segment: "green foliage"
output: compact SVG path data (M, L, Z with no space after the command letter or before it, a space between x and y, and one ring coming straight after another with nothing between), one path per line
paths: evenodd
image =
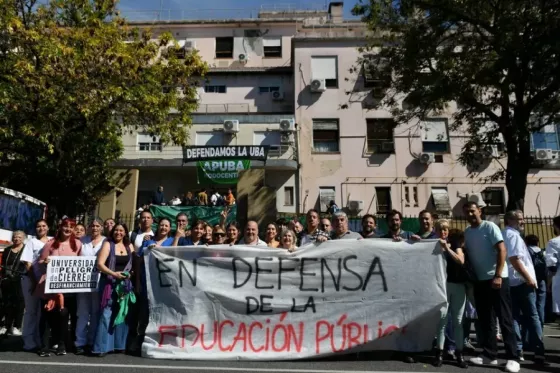
M364 52L364 58L371 61L391 77L390 87L381 103L389 106L400 124L439 114L454 102L458 108L453 117L452 130L462 130L468 134L459 160L471 170L476 170L476 161L485 145L498 143L499 135L503 136L507 158L502 170L493 175L493 179L504 177L509 194L508 208L523 208L527 177L531 164L531 133L541 130L546 124L554 123L560 108L560 1L508 0L477 1L473 0L360 0L354 9L354 14L361 15L375 35ZM373 57L374 48L381 48Z
M51 208L65 214L79 213L96 204L114 185L116 179L110 165L122 155L122 135L128 131L140 131L160 136L162 143L187 144L191 113L198 106L195 98L197 81L207 72L207 66L195 52L179 58L179 48L169 32L153 38L149 30L139 30L129 26L119 15L114 0L54 0L43 6L35 0L0 0L0 149L0 179L4 184L47 202ZM164 87L182 87L166 91Z

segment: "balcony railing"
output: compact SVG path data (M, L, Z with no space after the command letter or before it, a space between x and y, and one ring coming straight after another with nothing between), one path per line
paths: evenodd
M294 105L293 99L287 97L285 100L261 105L256 104L240 103L210 104L200 104L194 113L203 114L239 113L271 113L288 112L293 114L295 108Z
M183 149L178 146L163 146L161 150L140 150L140 146L125 146L123 154L120 158L125 159L183 159ZM268 159L274 159L297 160L297 153L294 145L282 144L284 145L271 145L268 154Z

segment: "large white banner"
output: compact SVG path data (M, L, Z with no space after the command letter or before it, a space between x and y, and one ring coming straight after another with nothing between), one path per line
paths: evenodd
M96 292L99 279L99 272L97 266L97 258L94 256L84 256L80 257L72 256L53 256L47 266L45 289L45 293L75 293Z
M150 315L143 351L144 357L174 359L232 359L281 360L368 350L424 351L431 348L442 309L446 304L445 279L445 264L437 241L412 243L375 240L341 240L306 246L291 254L285 250L251 246L225 246L160 248L150 250L145 261Z

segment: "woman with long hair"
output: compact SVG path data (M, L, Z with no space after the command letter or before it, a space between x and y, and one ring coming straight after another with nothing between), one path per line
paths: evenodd
M226 242L227 244L234 245L238 243L240 239L239 235L240 229L239 225L235 222L231 222L227 225L226 229L226 233L227 237Z
M265 243L266 241L268 247L277 248L279 247L280 243L277 239L278 233L278 229L275 223L269 223L267 226L266 230Z
M130 242L128 228L125 224L117 223L113 228L109 237L103 244L97 256L97 266L101 274L99 287L101 295L100 302L100 315L92 352L101 357L105 356L109 352L125 350L129 327L125 315L120 318L116 318L121 308L127 308L129 302L135 303L131 278L134 248Z
M41 274L39 266L37 265L42 249L49 240L47 235L49 227L45 219L40 219L35 223L36 236L28 240L24 248L20 260L25 263L27 273L22 279L22 290L25 306L22 335L24 346L23 344L24 351L32 352L36 352L41 345L41 337L39 331L39 323L41 312L41 298L33 294L33 291Z
M208 223L204 223L206 224L206 233L204 236L204 241L207 245L211 245L213 241L213 229Z
M21 284L21 278L25 271L25 263L21 261L21 257L24 245L25 233L19 230L12 233L12 245L5 248L0 258L0 289L1 298L0 300L0 320L4 314L6 333L7 335L20 336L20 331L23 318L24 308L24 301Z
M170 236L171 230L171 221L167 218L161 218L158 223L158 228L155 235L144 241L140 249L136 254L134 263L135 273L135 290L138 297L137 301L139 313L137 321L137 325L132 325L137 329L133 331L131 350L136 351L140 350L143 342L145 331L148 325L149 309L149 305L147 297L147 293L146 276L144 268L144 254L146 250L151 247L159 247L174 246L174 236Z
M289 251L289 252L293 252L297 249L296 242L297 244L297 239L296 235L294 231L288 229L284 229L281 234L281 248L283 248Z
M467 275L463 267L465 261L465 257L463 251L464 239L464 235L460 230L456 229L450 230L450 224L448 220L444 219L439 219L436 224L436 233L440 239L440 244L445 258L447 262L447 297L448 307L442 312L437 337L437 343L434 362L433 366L441 367L443 363L443 351L445 340L445 330L448 323L448 317L451 317L456 347L455 357L460 368L467 368L469 364L464 360L463 351L464 340L462 324L466 301L466 289Z
M77 312L78 316L76 331L76 355L84 354L86 350L90 351L93 345L99 319L100 299L98 292L91 293L79 293L78 296ZM89 225L89 236L83 237L82 241L83 245L82 247L81 256L96 256L101 248L105 238L102 234L103 232L103 221L96 217Z
M75 335L76 321L76 313L77 303L75 294L44 294L44 281L45 277L42 277L37 289L38 293L43 296L42 305L42 310L40 326L40 332L43 339L39 356L44 357L50 356L49 347L49 329L54 344L58 346L56 352L57 356L66 355L66 345L71 342L68 338ZM82 243L75 237L74 232L76 223L73 219L64 218L61 223L55 237L47 242L42 251L39 262L42 266L43 273L46 273L46 268L52 257L59 256L79 256L82 248ZM71 318L72 329L73 333L69 334L68 326L69 318Z

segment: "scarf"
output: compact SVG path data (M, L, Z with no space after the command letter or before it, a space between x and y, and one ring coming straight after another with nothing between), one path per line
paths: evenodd
M110 275L106 275L106 282L103 291L101 301L101 309L105 308L108 304L112 297L113 290L115 289L117 283L117 279ZM109 264L108 266L111 271L115 271L116 263L115 243L111 241L110 242ZM129 260L123 272L130 272L132 265L132 256L128 245L126 248ZM123 280L119 280L122 282L127 282L129 287L132 289L130 278Z

